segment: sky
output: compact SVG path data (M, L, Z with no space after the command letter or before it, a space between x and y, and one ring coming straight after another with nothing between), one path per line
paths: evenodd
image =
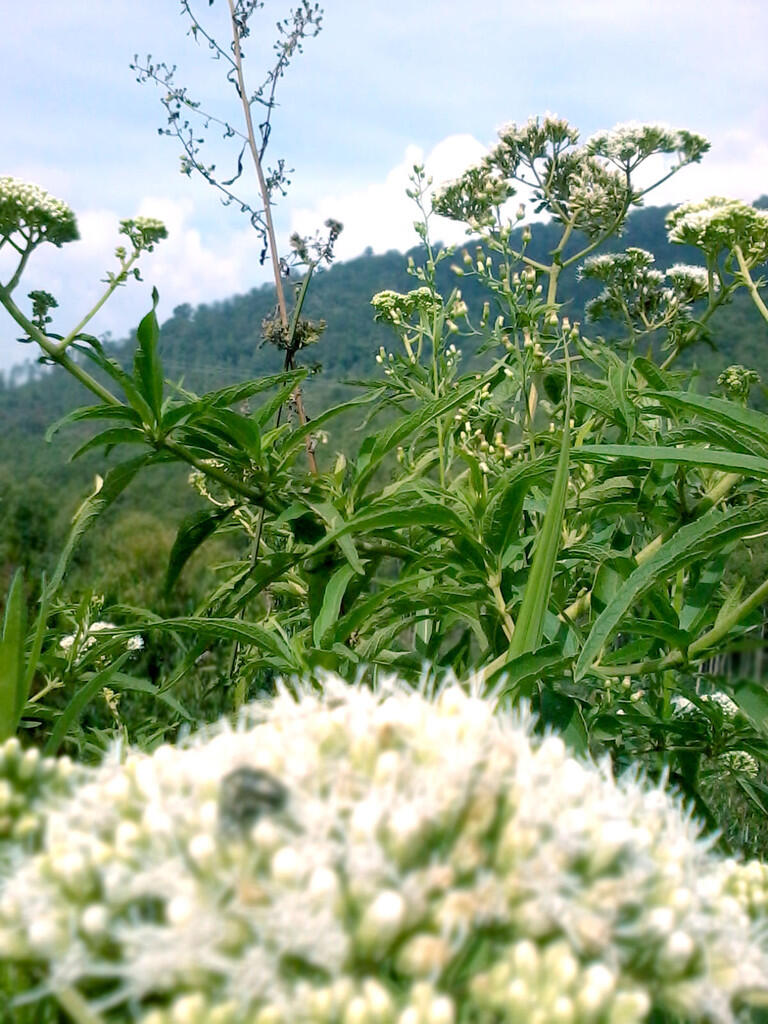
M310 234L332 216L346 225L337 247L338 259L414 246L414 207L404 194L412 164L424 161L436 183L455 176L484 153L502 124L550 111L566 118L586 136L625 120L664 122L706 135L713 147L702 163L686 168L647 200L672 204L717 194L752 200L768 192L768 67L763 48L768 34L768 4L763 0L730 0L708 7L699 0L391 0L325 0L322 32L308 41L280 84L267 163L283 158L292 170L290 191L276 209L276 228L283 251L292 230ZM35 183L68 203L77 214L81 240L63 247L43 246L34 253L16 296L20 302L32 288L46 288L60 301L53 329L65 334L101 296L106 270L114 269L119 219L139 215L161 217L170 237L142 261L143 279L120 289L89 324L91 333L127 337L149 308L152 285L159 289L161 322L180 304L219 301L269 281L270 269L259 265L260 242L237 208L224 206L202 178L179 173L180 143L157 132L166 124L157 86L138 83L129 66L136 54L177 65L176 80L211 113L240 127L240 107L222 66L190 38L178 0L67 0L0 0L0 173ZM253 90L270 64L276 22L287 14L291 2L265 0L245 45L246 86ZM0 371L30 357L30 347L17 344L18 329L0 308ZM214 37L227 42L226 0L192 1L193 9ZM238 152L209 130L207 150L225 178L234 173ZM461 242L464 230L442 220L434 235L446 242ZM256 180L247 167L239 184L246 199L256 201ZM0 260L0 280L8 279L8 261Z

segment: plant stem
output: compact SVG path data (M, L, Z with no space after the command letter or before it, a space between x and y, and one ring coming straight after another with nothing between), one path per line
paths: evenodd
M23 314L11 297L7 289L0 285L0 303L4 306L11 316L53 361L60 365L107 404L118 406L122 404L118 398L64 353L59 351L59 347L55 344Z
M686 653L675 649L663 658L625 665L613 665L605 669L596 669L600 675L620 676L627 675L638 675L661 671L695 660L703 660L710 655L704 652L726 637L732 628L756 608L768 600L768 579L748 597L734 608L706 633L691 644Z
M514 622L508 611L500 586L500 577L498 573L493 573L488 580L488 585L494 597L495 603L501 619L502 627L507 638L511 643L515 628Z
M269 500L264 491L250 486L237 479L226 472L198 457L178 442L170 438L162 438L157 443L158 447L163 448L173 453L182 461L187 463L206 475L214 479L236 493L251 500L258 506L263 506L276 513L280 511L279 506L273 501Z
M17 267L13 275L5 287L6 290L9 295L17 286L27 262L35 246L30 239L25 249L20 251L21 258ZM19 251L17 246L9 239L14 248Z
M106 302L118 287L123 284L130 269L140 256L140 252L137 249L127 261L121 261L120 273L112 280L104 293L92 308L55 348L58 353L63 353Z
M75 989L68 987L55 992L56 999L75 1024L104 1024L103 1017L91 1010L84 999Z
M741 479L743 474L731 473L725 473L714 486L710 488L692 510L691 520L698 518L724 498ZM635 555L635 560L638 565L642 565L677 531L678 525L674 524L658 535ZM588 610L591 605L591 591L587 591L578 598L560 614L560 619L567 622L577 618Z
M768 322L768 308L764 302L755 283L752 278L742 250L737 243L733 248L745 286L746 286L755 305L763 318Z
M242 56L235 7L235 0L228 0L233 38L233 49L238 91L243 109L246 124L249 148L257 175L264 211L264 219L273 270L279 314L283 328L287 333L289 328L289 320L272 215L270 193L264 176L260 154L256 141L251 109L243 75ZM293 395L300 424L304 426L307 421L300 387L298 385ZM312 448L312 439L307 436L306 443L307 456L311 472L317 475L317 467Z

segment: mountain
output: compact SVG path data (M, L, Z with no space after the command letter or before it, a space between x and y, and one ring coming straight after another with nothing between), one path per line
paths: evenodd
M73 512L96 472L104 472L104 458L94 452L74 465L66 461L75 444L73 431L67 428L50 443L44 441L45 431L55 420L80 404L91 404L87 392L64 371L29 362L22 384L0 378L0 587L12 564L25 564L35 570L50 564ZM343 380L377 375L375 357L380 345L395 347L393 332L373 321L370 298L383 288L406 291L418 284L406 270L407 256L420 260L420 248L406 253L366 254L318 272L309 290L305 315L328 322L320 344L307 350L307 366L316 358L323 369L306 382L306 404L311 414L351 394ZM281 353L262 344L261 323L274 311L274 289L266 285L220 303L179 306L162 326L160 347L166 378L199 392L281 369ZM734 361L762 370L768 330L743 291L715 319L712 341L716 349L698 348L688 358L702 365L701 390L710 389L721 369ZM165 484L162 474L155 485L129 493L109 515L106 528L115 531L122 515L144 516L143 529L173 536L169 523L190 506L187 488ZM663 221L670 208L650 207L633 212L621 239L612 239L603 252L638 246L654 252L660 270L679 262L699 262L697 250L668 243ZM583 305L598 291L594 282L577 280L575 266L563 271L559 295L571 297L563 312L583 322ZM470 308L478 308L485 299L471 277L455 278L446 259L438 268L438 282L445 295L458 284ZM555 225L535 224L529 254L543 258L559 241ZM132 355L135 339L129 338L109 345L112 355L127 364ZM98 557L85 548L81 560ZM464 363L471 363L472 353L464 348ZM757 404L766 405L765 394L757 396ZM468 239L467 247L472 254L476 243ZM600 325L600 333L611 331L609 325ZM756 204L768 207L768 196Z

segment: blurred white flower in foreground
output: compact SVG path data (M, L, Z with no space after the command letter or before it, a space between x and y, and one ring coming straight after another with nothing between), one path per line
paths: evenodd
M438 1024L482 1020L631 1024L657 1009L692 1020L733 1022L739 1000L768 987L768 950L764 929L768 876L765 866L718 860L674 798L632 776L614 780L608 765L574 759L559 738L534 739L528 718L496 711L494 702L450 684L431 698L390 680L373 693L328 677L321 696L307 686L246 708L235 730L225 722L180 744L73 773L70 796L31 801L39 828L10 838L15 850L0 886L0 958L42 964L50 992L87 994L94 1012L149 1024L285 1024L293 1021L395 1024ZM30 784L37 762L22 774L18 744L0 762L9 800Z

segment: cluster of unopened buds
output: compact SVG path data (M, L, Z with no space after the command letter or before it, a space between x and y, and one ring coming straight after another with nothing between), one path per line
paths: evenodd
M449 369L455 366L461 358L462 353L455 344L451 343L445 350L445 361Z
M394 376L395 372L395 354L386 350L384 346L381 346L375 358L376 363L384 367L384 372L385 376ZM411 359L415 363L415 354Z
M463 418L464 410L459 410L453 418L459 427L458 439L462 450L476 459L482 474L487 475L502 470L507 463L513 458L514 452L506 443L502 432L498 431L490 442L481 428L473 428L471 421Z
M727 367L717 378L717 384L725 390L731 398L746 402L752 387L761 381L760 375L754 370L738 363Z

